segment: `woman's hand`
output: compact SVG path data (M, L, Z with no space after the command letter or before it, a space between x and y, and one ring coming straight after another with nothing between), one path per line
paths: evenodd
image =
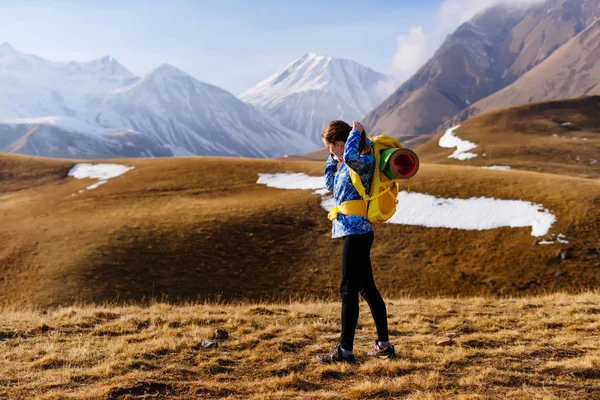
M357 121L353 121L353 130L357 130L362 133L364 132L364 127L361 123Z

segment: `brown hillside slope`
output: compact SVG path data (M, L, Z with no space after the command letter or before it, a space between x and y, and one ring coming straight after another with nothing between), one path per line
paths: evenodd
M543 101L571 98L583 95L600 94L600 20L596 20L592 25L557 50L548 58L524 75L513 84L476 103L463 112L449 124L445 124L442 128L446 128L475 115L514 105Z
M152 296L173 300L201 298L284 298L300 294L338 296L342 240L331 240L331 224L320 205L321 197L308 190L281 190L256 183L259 173L303 172L316 176L323 174L323 162L266 160L210 157L157 159L131 159L113 160L136 168L93 190L71 196L95 181L74 179L65 175L75 161L0 155L3 182L0 195L0 301L48 305L65 304L75 300L137 300ZM558 217L549 234L565 233L570 244L532 245L531 228L502 228L484 231L472 231L386 224L375 226L376 240L371 254L380 291L395 296L411 292L426 296L488 293L529 294L549 290L575 290L599 285L600 181L520 171L491 171L478 168L423 164L412 190L444 197L492 196L502 199L521 199L544 205ZM569 248L568 257L562 262L554 256ZM17 183L21 176L30 176L27 188ZM34 181L31 177L40 167L47 170Z
M438 134L425 144L416 149L422 161L447 164L480 166L503 165L519 169L594 178L600 178L600 96L590 96L575 99L537 103L514 107L483 114L463 122L455 132L460 139L467 140L478 146L469 152L479 154L476 158L462 161L448 157L455 150L439 147L439 140L443 133Z
M32 158L28 156L16 155L7 155L0 152L0 194L14 192L21 190L45 185L67 175L72 163L65 163L65 160L46 158ZM33 165L28 165L34 160Z

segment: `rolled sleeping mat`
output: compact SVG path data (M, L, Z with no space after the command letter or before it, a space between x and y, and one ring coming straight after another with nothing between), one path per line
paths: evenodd
M389 148L381 151L380 162L380 168L389 179L408 179L415 175L419 168L419 158L413 151L405 148Z

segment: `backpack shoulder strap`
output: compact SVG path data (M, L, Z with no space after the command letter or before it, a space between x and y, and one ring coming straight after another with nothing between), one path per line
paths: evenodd
M348 168L350 172L350 177L353 184L359 195L365 200L369 199L367 194L360 178L359 174L350 168Z
M392 147L393 148L402 148L401 142L397 139L393 137L385 135L377 135L369 138L379 151Z

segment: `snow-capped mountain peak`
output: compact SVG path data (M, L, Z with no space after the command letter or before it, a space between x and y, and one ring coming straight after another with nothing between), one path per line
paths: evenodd
M302 133L313 142L316 148L322 147L321 132L326 123L333 119L359 120L369 111L381 103L399 84L393 77L382 74L353 61L315 53L306 53L255 86L240 95L240 99L260 108L289 128Z
M159 66L128 86L119 87L112 92L115 93L122 93L138 91L147 88L146 90L154 90L163 91L164 95L166 96L170 93L174 92L174 89L180 90L183 82L187 80L193 85L197 84L204 85L204 84L183 71L169 64L164 63Z
M104 99L101 112L94 119L103 126L119 126L143 133L154 141L169 149L174 155L216 155L258 157L266 157L279 156L285 153L294 154L302 154L311 150L310 144L297 133L289 130L252 106L241 101L228 91L201 81L181 70L169 64L162 64L131 85L117 89Z
M23 53L16 50L8 43L3 43L0 47L0 94L0 120L56 116L65 116L76 117L97 105L98 99L116 88L130 84L137 79L134 75L110 56L87 62L56 62L47 60L37 56Z
M121 79L125 80L135 78L135 76L112 56L107 55L99 59L80 64L83 70L114 79Z
M300 92L312 90L320 90L330 82L330 78L327 73L327 68L332 61L334 57L313 53L307 53L290 63L286 67L259 83L253 88L240 95L242 99L252 99L252 102L266 102L266 104L280 100L281 96L285 97L292 92ZM281 91L273 90L280 87Z
M187 78L191 76L185 72L167 63L163 63L158 67L151 71L145 78L150 78L157 79L155 78L166 79L174 79Z

